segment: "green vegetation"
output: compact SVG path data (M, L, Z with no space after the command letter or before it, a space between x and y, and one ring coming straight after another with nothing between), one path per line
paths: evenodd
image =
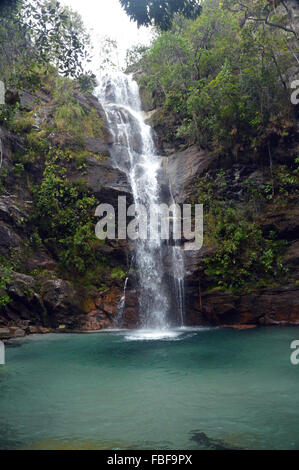
M234 1L219 2L214 0L204 0L202 14L195 20L188 20L177 16L170 31L159 35L138 64L138 69L142 71L139 80L141 87L151 94L153 104L157 109L153 119L156 126L164 126L161 136L180 145L196 143L219 154L232 154L236 157L251 152L253 156L263 153L268 155L268 144L290 134L294 128L294 107L290 102L290 92L288 88L288 71L296 64L294 56L293 43L294 35L282 29L261 21L244 21L244 11L237 9ZM287 13L281 3L280 15L276 15L276 23L282 24ZM255 2L251 0L245 4L255 5L269 2Z
M206 274L213 277L217 280L217 286L233 289L243 289L247 290L253 287L264 286L275 281L280 279L286 272L281 262L281 256L286 243L280 240L276 240L276 236L275 232L270 232L268 236L264 236L259 224L247 218L245 211L239 211L232 208L227 209L220 209L214 214L215 218L214 237L218 247L216 253L213 257L206 260Z
M86 159L91 153L87 149L84 137L103 138L103 122L90 94L96 84L94 74L82 72L82 63L87 57L89 42L80 17L68 8L53 0L30 2L21 0L0 5L1 16L0 35L0 79L6 83L6 105L0 108L0 124L19 137L20 146L16 145L11 156L12 166L0 168L0 191L5 194L12 187L23 188L33 195L34 204L28 220L18 220L18 230L22 221L24 250L18 253L18 272L46 278L60 277L89 288L106 286L113 277L121 280L123 273L122 268L113 269L103 254L103 242L96 238L94 228L97 221L93 215L98 202L88 189L83 177L86 173ZM34 252L41 253L46 249L57 262L57 268L30 270L28 261ZM5 291L8 278L7 266L1 265L1 306L10 301ZM23 90L27 93L28 101L24 106L21 97ZM12 263L15 254L7 253L7 262ZM101 160L103 155L94 155Z
M0 9L1 18L0 35L0 53L1 57L0 68L0 76L5 82L7 86L12 85L26 88L39 86L41 82L38 68L55 66L59 72L66 76L79 77L83 76L82 62L88 58L89 38L84 29L80 16L69 8L62 6L57 0L37 0L30 2L19 0L20 1L1 2Z
M45 169L41 185L34 190L37 212L34 224L38 227L38 234L48 248L60 260L61 268L76 275L82 275L90 268L94 266L103 259L101 254L97 249L102 243L96 239L94 231L95 222L93 215L97 202L95 198L88 191L82 181L70 182L67 178L67 165L71 158L69 154L60 150L50 151L47 156Z
M103 121L99 117L95 108L85 109L79 104L75 97L75 85L74 81L68 79L58 78L54 94L55 104L55 110L54 117L55 129L61 132L66 132L78 137L86 136L93 137L99 137L103 138L103 133L102 129L103 125Z
M299 179L298 158L295 158L293 169L289 169L284 165L279 165L275 168L273 179L270 179L270 173L262 185L251 179L245 180L243 184L244 192L242 197L237 203L218 191L229 189L227 170L222 170L217 173L216 178L208 175L202 178L198 185L198 202L204 204L205 212L205 244L217 247L214 256L205 260L206 274L214 279L215 285L235 290L249 290L254 287L272 284L280 281L286 277L288 270L282 263L282 259L287 243L273 230L269 230L263 224L262 214L272 213L291 204L298 196Z
M151 120L162 142L174 144L177 149L182 149L194 144L217 156L218 173L209 172L202 176L198 184L198 197L195 202L203 202L205 215L205 244L216 248L215 254L205 260L204 265L209 286L241 291L282 282L288 275L287 269L281 261L287 244L280 234L263 226L263 219L267 213L283 210L294 203L298 195L298 162L295 146L286 148L296 134L296 109L291 103L290 96L292 91L289 87L290 78L298 64L298 36L291 21L292 13L287 3L282 1L252 0L245 2L234 0L203 0L200 17L188 19L181 15L175 15L170 30L159 34L148 49L135 47L127 56L129 70L137 72L145 108L154 110ZM260 170L261 179L240 179L239 184L239 195L232 197L230 173L229 169L236 162L252 165ZM289 155L284 165L275 161L275 149L281 145Z
M111 276L112 279L117 279L122 280L126 277L127 273L120 267L116 267L112 269Z
M0 275L1 273L0 280L0 307L4 307L6 305L10 302L10 298L6 290L7 285L11 279L11 268L7 267L2 262L0 265Z
M181 14L187 18L196 18L201 12L200 0L142 0L144 1L136 0L119 0L126 12L132 20L137 22L138 26L144 25L147 26L153 24L163 30L168 30L171 26L173 18L176 14Z

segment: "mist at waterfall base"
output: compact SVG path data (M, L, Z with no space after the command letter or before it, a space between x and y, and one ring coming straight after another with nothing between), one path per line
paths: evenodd
M299 449L299 410L298 405L299 369L290 362L290 346L295 334L294 328L268 328L238 332L226 329L177 330L178 336L161 340L133 341L134 332L48 335L28 337L17 342L22 346L6 347L7 362L0 369L0 449L218 449L227 448L262 449Z
M132 75L127 75L117 70L111 69L101 77L97 94L105 112L109 129L112 135L113 141L110 153L114 166L124 172L131 187L134 204L143 206L149 213L150 208L163 202L174 202L169 182L166 193L162 191L162 182L166 182L167 178L162 169L161 159L157 154L151 127L146 124L142 111L138 85ZM184 320L184 264L180 246L167 244L162 241L157 227L157 233L148 240L139 239L135 241L132 251L131 256L135 263L134 267L138 274L138 294L140 318L140 326L147 331L139 331L138 338L169 336L168 330L173 323L172 319L177 317L177 323L182 327ZM172 261L172 282L166 280L164 260L167 254ZM125 291L121 301L120 311L125 309Z

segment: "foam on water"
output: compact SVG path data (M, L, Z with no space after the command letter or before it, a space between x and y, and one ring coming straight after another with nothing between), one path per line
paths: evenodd
M141 329L139 330L135 330L125 336L126 341L127 340L134 341L142 341L165 340L172 340L184 333L182 332L173 330L169 330L165 329L166 330L148 329Z

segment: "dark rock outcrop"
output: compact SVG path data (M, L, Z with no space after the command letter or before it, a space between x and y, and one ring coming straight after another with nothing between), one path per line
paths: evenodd
M3 222L0 226L0 253L5 254L6 251L11 248L20 248L21 246L21 240L19 236L9 227L5 224Z
M49 320L52 327L56 327L62 323L72 327L74 324L74 317L83 311L82 309L79 298L75 291L74 287L70 283L60 279L56 279L52 280L47 280L41 287L40 293L45 307L49 315Z
M86 178L88 187L101 203L105 203L112 204L115 209L117 208L118 196L126 196L131 200L131 191L125 173L113 167L111 160L107 158L99 160L93 156L88 156L86 163L86 168L87 174Z

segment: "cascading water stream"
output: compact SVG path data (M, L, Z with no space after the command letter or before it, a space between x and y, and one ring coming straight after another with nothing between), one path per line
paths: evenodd
M121 327L123 326L123 320L125 305L125 301L126 291L128 280L130 278L126 277L124 285L123 294L119 302L118 309L115 321L116 326Z
M114 165L126 173L131 187L135 205L142 205L150 214L150 207L161 203L161 191L159 179L161 175L161 159L157 154L150 126L146 124L142 111L138 85L131 75L127 75L121 72L113 72L106 75L102 80L102 84L99 88L99 98L105 111L109 127L113 137L113 142L111 154ZM172 304L168 285L165 279L165 269L163 263L163 243L158 232L145 239L137 239L134 244L135 257L139 281L139 303L141 322L141 326L145 328L167 329L169 325L168 319ZM175 289L178 299L177 303L179 310L180 320L183 324L183 260L179 246L173 246L172 252L173 276L177 285Z

